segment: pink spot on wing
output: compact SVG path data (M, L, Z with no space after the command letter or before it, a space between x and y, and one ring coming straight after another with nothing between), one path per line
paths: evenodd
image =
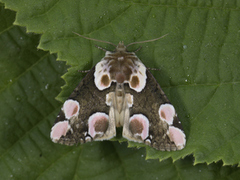
M146 72L145 73L146 69L143 69L146 67L140 69L143 71L141 73L140 71L136 74L132 74L130 79L129 84L130 88L136 91L136 92L140 92L145 88L146 84L146 77L147 79Z
M142 140L146 139L148 137L149 131L149 122L146 116L145 116L141 114L136 114L132 116L129 121L129 128L130 130L134 135L141 136Z
M98 112L94 114L89 117L88 122L88 131L89 135L93 138L98 134L99 135L103 135L107 129L108 128L109 116L107 114Z
M162 104L159 109L159 113L160 119L165 121L170 125L172 125L175 114L175 110L173 106L170 104Z
M79 103L75 100L70 99L66 101L65 102L63 106L63 110L65 114L65 116L68 120L69 119L74 116L78 116L79 111L80 107Z
M110 87L112 80L109 72L110 66L108 65L108 61L104 60L101 60L100 62L96 64L95 69L94 78L94 82L96 86L99 90L103 90L109 87Z
M95 74L97 74L95 78L95 83L96 87L100 90L103 90L109 87L110 87L112 80L110 78L109 74L97 73Z
M62 121L57 123L52 127L50 136L52 140L52 141L56 143L61 137L61 136L65 136L69 129L71 129L70 125L69 125L68 121Z
M128 81L130 88L136 91L136 92L140 92L145 88L146 84L147 75L146 72L146 68L143 63L140 62L140 60L138 61L136 61L134 65L131 69L132 72L131 72L129 81Z
M169 126L169 136L170 140L174 142L177 147L178 150L183 149L185 145L186 142L185 135L182 130L181 130L178 128L171 126Z

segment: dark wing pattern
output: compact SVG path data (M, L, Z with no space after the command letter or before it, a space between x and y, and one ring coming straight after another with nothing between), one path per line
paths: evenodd
M182 130L182 126L174 110L172 114L172 123L168 123L164 118L167 119L168 113L168 109L164 111L160 110L160 106L165 105L170 106L172 109L173 107L165 94L151 73L146 69L147 79L146 86L141 92L137 92L129 88L128 85L125 85L125 89L126 93L129 93L133 95L133 105L130 109L130 117L136 114L142 114L148 118L149 122L149 132L148 137L143 141L147 144L156 149L160 150L165 151L165 150L170 151L178 150L183 148L185 144L185 136ZM172 129L179 131L176 136L182 136L180 140L182 140L179 146L175 136L174 138L172 135Z
M51 132L51 137L53 141L62 144L69 145L73 145L79 143L83 143L94 140L89 134L88 131L89 131L88 122L90 116L99 112L108 115L109 111L109 106L106 105L106 95L110 90L115 88L114 85L107 89L100 92L96 87L94 83L94 72L95 66L90 71L82 80L69 97L65 102L56 120Z

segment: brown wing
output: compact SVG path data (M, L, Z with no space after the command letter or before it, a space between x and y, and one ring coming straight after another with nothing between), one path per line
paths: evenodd
M64 121L68 122L69 128L66 133L66 135L63 134L60 139L53 141L58 143L67 145L71 145L79 143L83 143L94 140L88 133L88 120L91 115L97 112L100 112L108 114L109 112L109 106L106 105L106 94L111 90L115 88L114 85L107 89L100 92L96 87L94 83L94 71L95 67L94 66L86 76L85 76L66 101L71 101L79 104L79 110L76 105L68 105L69 109L73 109L69 113L74 115L74 108L79 111L75 115L68 119L66 118L67 114L62 108L55 122L55 125L60 122L64 122ZM52 135L51 133L51 137L53 140ZM53 128L52 131L53 133Z
M130 107L130 117L134 115L135 114L142 114L148 118L149 122L149 136L143 141L147 144L151 146L156 149L165 151L166 150L168 151L175 150L179 149L176 145L171 139L170 141L169 132L169 124L166 122L160 119L159 110L160 106L164 104L171 104L170 102L161 88L151 73L147 70L146 69L147 79L147 80L145 88L140 92L139 93L131 89L126 84L125 89L126 93L129 93L133 95L133 105L131 109ZM176 127L182 130L182 126L176 114L174 117L172 126Z

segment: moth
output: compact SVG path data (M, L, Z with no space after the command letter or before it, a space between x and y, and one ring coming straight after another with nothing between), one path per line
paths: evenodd
M54 125L51 130L50 136L53 142L67 145L71 145L93 141L97 141L108 140L116 136L116 127L122 127L122 136L128 140L146 144L158 150L165 151L170 151L181 150L186 145L186 138L181 123L178 118L174 107L170 102L151 73L140 60L134 52L128 52L127 47L133 43L126 46L120 41L118 45L114 45L116 48L114 52L106 51L105 55L86 75L64 103L57 117ZM78 35L91 40L97 40L82 36ZM144 41L149 42L154 40Z

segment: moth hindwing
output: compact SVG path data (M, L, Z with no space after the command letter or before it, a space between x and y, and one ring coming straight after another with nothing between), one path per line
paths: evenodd
M75 89L65 102L57 118L54 126L52 127L50 136L53 142L67 145L71 145L79 143L83 143L95 140L107 140L116 136L116 127L123 127L122 136L128 140L146 144L158 150L166 151L179 150L184 148L186 142L185 135L182 129L181 123L178 118L175 109L166 96L153 76L135 54L134 52L128 52L121 41L117 46L114 52L106 51L105 57L98 63L90 71Z

